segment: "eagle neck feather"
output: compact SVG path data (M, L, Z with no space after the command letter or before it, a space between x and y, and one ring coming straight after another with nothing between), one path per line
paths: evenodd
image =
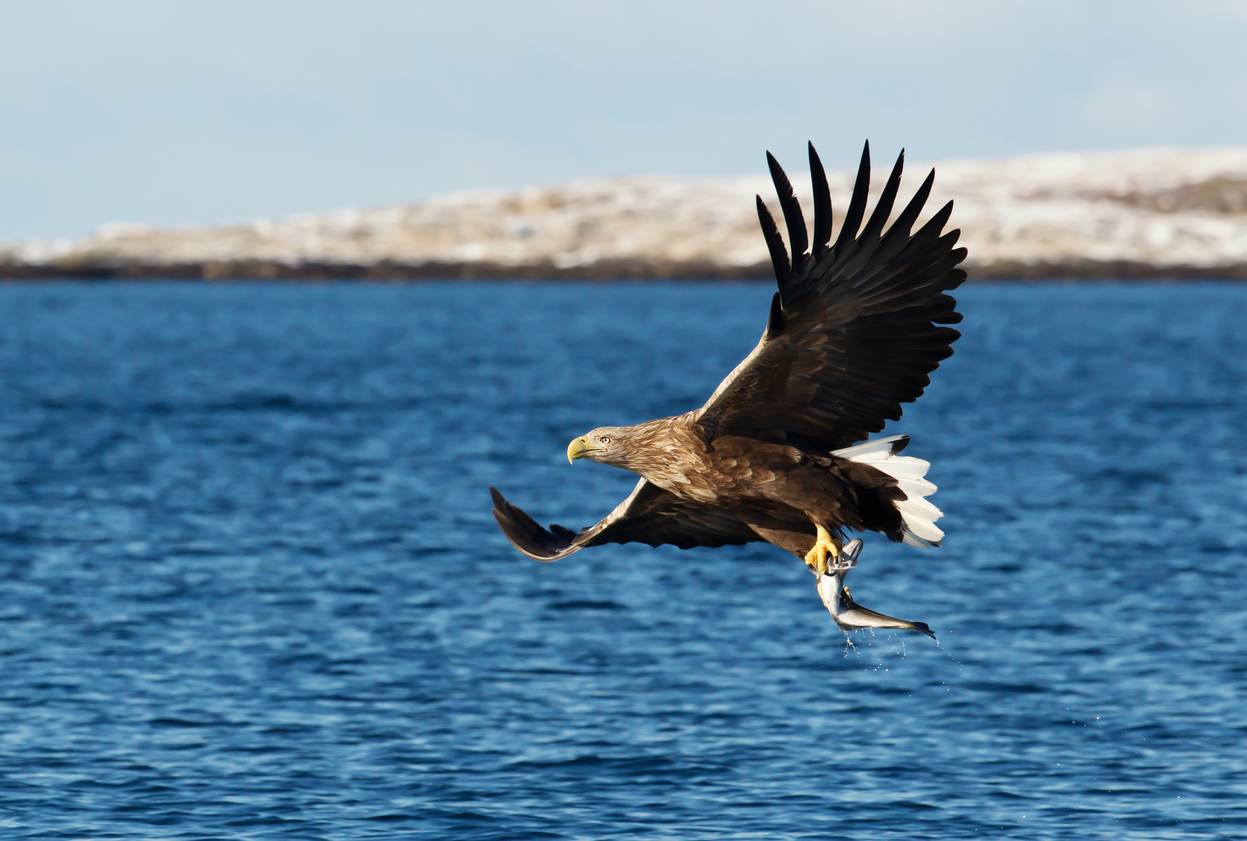
M611 463L642 476L660 487L668 488L682 483L709 447L704 432L696 420L696 412L689 412L682 415L658 419L624 428L626 434L621 441L622 445Z

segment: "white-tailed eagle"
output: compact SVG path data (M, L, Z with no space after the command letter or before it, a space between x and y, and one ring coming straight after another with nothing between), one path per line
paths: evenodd
M494 514L504 534L523 554L540 561L556 561L584 548L607 543L671 544L684 549L767 541L802 558L819 579L820 592L841 627L899 627L931 633L925 625L875 614L853 603L841 583L860 546L839 561L845 530L880 532L892 540L923 547L937 546L944 533L933 523L942 513L926 499L936 487L924 479L928 462L898 455L908 442L907 436L865 440L901 416L902 404L917 400L960 333L949 326L962 320L948 292L963 283L966 249L956 247L959 230L943 231L953 209L951 200L916 231L912 231L935 180L933 170L887 230L899 186L904 154L899 157L864 228L870 173L867 143L843 225L833 243L830 189L814 146L809 147L814 199L813 240L788 178L770 153L767 157L786 224L792 257L760 195L756 205L778 284L762 339L698 410L626 427L601 427L570 442L568 459L583 458L629 470L641 477L632 493L601 522L577 532L554 524L546 530L492 487Z

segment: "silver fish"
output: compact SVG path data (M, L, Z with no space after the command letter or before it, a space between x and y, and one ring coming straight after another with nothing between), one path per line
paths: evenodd
M843 582L850 570L855 567L862 548L862 540L854 539L843 546L839 556L835 561L836 568L819 575L817 583L819 595L838 626L845 631L861 628L878 628L912 630L922 633L935 639L935 635L927 624L902 620L875 612L861 606L854 602Z

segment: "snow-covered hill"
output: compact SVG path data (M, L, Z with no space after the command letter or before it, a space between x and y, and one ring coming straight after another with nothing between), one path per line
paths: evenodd
M408 206L349 210L198 228L153 228L115 224L78 243L26 243L0 248L0 275L268 277L281 276L767 276L770 272L766 249L755 217L753 195L760 194L776 209L768 176L709 179L638 177L583 180L555 187L455 194ZM971 277L1247 276L1247 151L1246 147L1198 150L1148 149L1125 152L1044 154L998 160L936 162L936 184L927 211L955 199L952 225L961 228ZM853 173L828 173L837 215L847 206ZM909 164L902 185L902 201L917 188L930 165ZM804 161L788 161L798 195L809 207L810 179L799 177ZM876 150L874 182L880 188L892 160Z

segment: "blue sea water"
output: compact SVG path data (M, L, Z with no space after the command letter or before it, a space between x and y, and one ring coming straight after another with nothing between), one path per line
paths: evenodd
M964 339L896 429L913 435L910 453L930 460L948 543L927 553L871 537L850 583L858 602L933 626L940 644L914 634L858 632L847 646L800 561L765 544L709 551L610 545L547 566L524 559L501 536L489 512L490 483L541 519L580 528L605 514L633 485L629 474L564 458L567 441L597 425L635 422L696 407L761 333L770 291L764 284L33 284L0 287L0 838L586 839L830 838L1206 839L1247 837L1247 286L1204 284L971 285L960 292Z

